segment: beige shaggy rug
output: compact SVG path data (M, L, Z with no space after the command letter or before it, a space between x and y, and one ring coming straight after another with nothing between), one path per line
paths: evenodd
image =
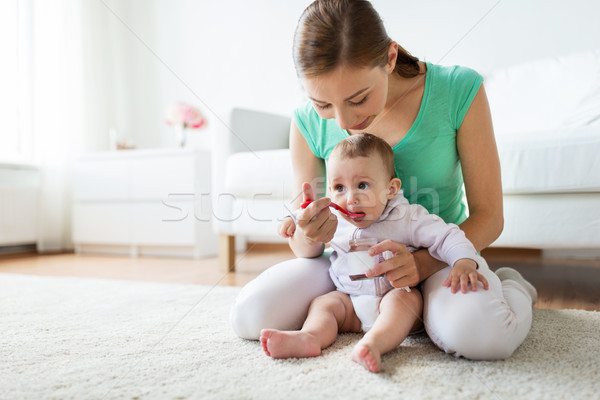
M360 335L352 334L342 335L321 357L308 359L274 360L264 355L258 342L238 339L228 325L229 310L239 289L234 288L56 277L43 277L0 274L0 399L379 399L454 399L458 398L529 399L597 398L600 388L600 313L568 310L535 310L532 331L524 343L509 360L494 362L476 362L455 358L440 351L423 335L408 338L398 349L384 357L382 374L372 374L350 360L350 351Z

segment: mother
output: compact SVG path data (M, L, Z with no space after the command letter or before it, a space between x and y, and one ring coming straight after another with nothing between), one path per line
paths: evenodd
M384 139L393 147L397 174L403 184L404 194L411 203L419 203L448 222L458 224L479 252L498 238L503 228L502 195L499 163L488 103L480 74L463 67L447 67L421 62L388 37L380 17L367 0L317 0L308 6L300 18L294 38L294 60L297 72L310 100L305 106L295 110L290 135L295 188L301 193L302 182L310 182L316 199L304 212L309 222L296 226L303 232L290 238L290 246L299 248L297 240L310 240L310 250L300 258L280 263L270 268L243 288L232 310L231 319L233 330L242 338L257 339L262 328L297 329L301 328L311 299L335 289L328 275L329 259L323 247L333 236L338 222L328 209L329 200L324 198L325 162L336 143L349 135L368 132ZM473 359L496 359L509 357L525 338L530 328L535 290L517 274L510 274L502 280L487 268L481 271L489 282L490 289L455 294L442 284L448 275L450 267L431 257L426 248L409 254L400 243L380 244L380 251L390 250L396 256L374 267L396 287L414 286L423 281L424 320L427 331L434 343L446 352ZM463 202L463 182L468 206Z

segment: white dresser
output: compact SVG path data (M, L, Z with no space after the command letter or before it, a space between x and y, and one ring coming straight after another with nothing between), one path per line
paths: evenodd
M171 256L200 258L217 254L217 240L211 225L212 211L210 194L211 186L211 156L209 151L190 149L161 149L157 150L130 150L89 154L78 158L73 166L73 242L77 253L89 253L128 254L132 256Z

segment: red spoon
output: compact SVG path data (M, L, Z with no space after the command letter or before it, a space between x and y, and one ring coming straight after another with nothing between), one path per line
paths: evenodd
M351 213L335 203L331 202L329 206L337 210L350 217L361 217L365 215L365 213L364 212L356 213ZM309 204L313 202L313 200L306 200L301 204L301 208L305 209Z

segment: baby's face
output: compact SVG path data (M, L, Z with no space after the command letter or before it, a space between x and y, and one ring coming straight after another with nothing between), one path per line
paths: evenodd
M327 173L329 180L329 188L332 195L332 201L349 211L353 213L365 213L364 216L351 218L342 214L343 218L360 228L368 227L381 216L390 197L390 184L391 180L383 167L383 162L379 156L348 158L334 155L328 160Z

